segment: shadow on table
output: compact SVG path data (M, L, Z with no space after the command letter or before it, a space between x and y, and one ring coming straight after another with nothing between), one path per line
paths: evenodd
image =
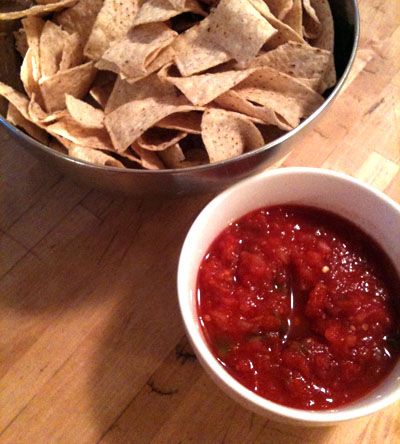
M114 274L109 276L108 292L112 294L114 287L119 293L105 328L99 333L98 348L92 359L93 371L89 378L88 390L90 394L93 422L100 442L115 443L178 442L212 443L225 442L288 442L322 442L334 429L307 429L277 424L257 416L240 407L221 392L202 370L185 338L176 295L176 271L180 248L191 222L208 199L193 201L170 202L162 204L144 203L142 208L143 220L130 228L124 235L129 246L119 259L119 266L113 268ZM114 248L118 250L118 241Z

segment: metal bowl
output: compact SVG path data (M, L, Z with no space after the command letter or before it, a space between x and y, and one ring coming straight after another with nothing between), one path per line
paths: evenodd
M164 195L171 197L199 193L218 191L243 178L263 169L288 153L296 142L301 138L316 120L319 115L330 105L341 89L354 61L359 39L359 14L357 0L329 0L334 18L335 30L335 62L339 80L333 90L328 94L324 103L310 116L294 129L266 145L255 150L222 162L183 169L150 170L121 169L113 167L106 167L96 166L70 157L38 142L6 121L0 113L0 122L15 138L20 146L24 147L31 153L70 177L79 183L107 191L137 196ZM4 78L4 71L1 80L9 83L12 76L16 77L17 73L7 73L8 78ZM15 84L15 77L10 83Z

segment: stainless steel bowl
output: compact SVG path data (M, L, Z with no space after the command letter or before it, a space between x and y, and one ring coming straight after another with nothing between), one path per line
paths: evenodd
M34 155L80 183L96 188L116 193L122 193L137 196L164 195L171 197L197 193L218 191L241 179L262 169L276 161L290 151L295 143L299 141L319 115L328 108L341 89L354 61L359 39L359 14L357 0L330 0L335 26L335 61L339 80L322 105L296 128L264 146L235 158L218 163L182 169L153 171L128 169L95 166L60 153L38 142L6 121L0 113L0 123L14 136L18 144ZM4 78L4 71L1 80L8 82L11 78ZM7 77L14 76L18 74L8 72Z

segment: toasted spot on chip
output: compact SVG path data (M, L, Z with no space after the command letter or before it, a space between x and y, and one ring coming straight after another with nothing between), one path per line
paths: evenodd
M257 54L266 41L276 33L276 29L266 20L248 0L221 0L216 8L209 16L210 25L209 32L214 42L223 48L234 58L238 61L246 63Z
M103 5L98 14L84 50L84 54L89 58L97 61L109 47L111 43L116 41L124 37L128 31L133 25L138 9L139 0L126 0L122 1L112 0L104 0Z
M195 105L202 106L209 103L217 97L235 86L251 74L254 70L229 71L211 74L203 74L186 77L178 77L170 75L171 67L167 67L160 71L159 76L176 86L187 97L189 101Z
M82 47L86 44L98 14L103 4L103 0L79 0L79 2L72 7L69 8L56 14L54 18L56 22L62 26L64 30L71 34L78 33Z
M159 127L153 127L149 129L138 138L136 142L140 147L151 151L162 151L166 149L170 146L175 144L187 136L187 133L180 131L176 131L168 129L164 129Z
M150 0L143 3L134 21L134 26L142 24L158 22L163 22L184 12L192 12L201 15L206 15L205 13L196 0L185 0L177 3L169 0Z
M238 85L234 89L248 100L269 107L284 118L288 122L290 126L294 127L298 125L301 118L307 117L315 111L324 101L323 97L294 78L268 67L264 67L259 69Z
M75 145L68 149L68 154L72 157L76 158L95 165L104 166L110 166L115 167L124 168L123 163L111 156L101 151L77 145Z
M22 129L29 135L40 142L46 144L48 140L47 133L36 125L31 122L23 116L21 112L13 105L10 102L8 109L6 119L15 126L16 126Z
M219 109L208 109L203 113L202 128L202 137L211 163L217 162L235 157L247 151L261 147L264 143L263 137L257 127L245 116L241 114Z
M106 69L123 75L128 78L135 78L147 75L150 63L154 61L161 50L169 46L178 34L163 23L151 23L133 28L125 37L111 46L103 55L95 66L100 69Z
M73 95L74 97L81 98L87 94L94 79L96 74L96 70L94 67L93 62L88 62L88 63L59 72L39 82L44 103L47 111L50 112L65 108L65 94Z
M41 5L34 5L29 8L22 10L7 12L0 13L0 21L7 20L14 20L29 16L44 15L57 10L63 9L67 7L75 4L78 0L60 0L58 1Z
M206 18L177 37L173 44L175 52L175 61L179 70L183 76L189 76L201 72L230 60L233 57L224 49L213 40L210 34L210 21L208 16Z
M69 113L74 120L82 126L88 128L96 129L100 129L104 128L104 111L95 108L89 104L72 96L67 94L66 97L66 106Z

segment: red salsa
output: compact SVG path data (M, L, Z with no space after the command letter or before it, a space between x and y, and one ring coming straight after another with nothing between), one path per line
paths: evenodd
M356 400L375 388L391 370L399 357L400 328L394 300L400 286L392 265L380 248L366 235L351 223L333 214L312 208L299 206L276 206L253 211L227 227L212 244L202 262L198 276L198 312L203 332L211 349L219 361L230 374L250 390L272 401L292 407L313 410L331 409Z

